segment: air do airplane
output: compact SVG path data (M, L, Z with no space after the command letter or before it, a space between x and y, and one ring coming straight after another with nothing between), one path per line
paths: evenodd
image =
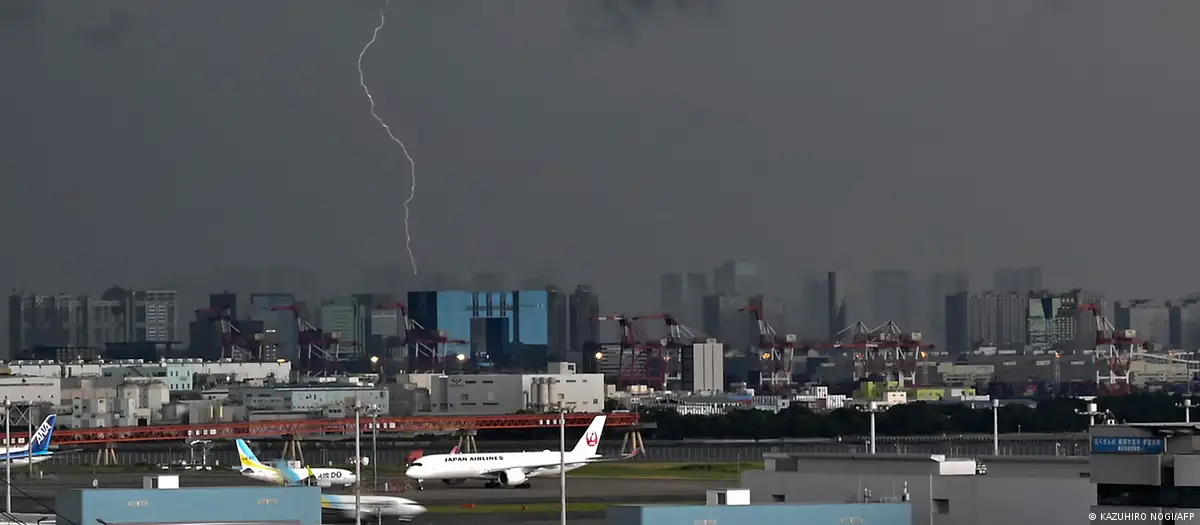
M293 469L284 461L278 461L272 466L262 463L250 449L247 443L241 439L236 439L236 445L241 466L237 468L244 476L260 481L284 485L304 483L309 483L324 487L335 485L353 485L357 480L356 476L350 471L345 469L304 467L299 469Z
M417 481L418 489L423 489L423 482L427 480L441 480L449 484L462 483L470 479L486 480L485 487L491 488L505 486L529 488L529 478L558 475L560 471L560 451L545 450L540 452L494 453L454 453L423 456L412 463L406 471L408 477ZM625 460L633 455L616 458L603 458L596 454L606 419L604 414L595 418L573 448L565 454L565 470L569 472L592 463Z

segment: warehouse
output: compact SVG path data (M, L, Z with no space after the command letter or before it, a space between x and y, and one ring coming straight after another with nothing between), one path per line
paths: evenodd
M813 504L751 504L750 492L744 489L708 490L706 505L616 505L606 508L606 523L610 525L684 525L738 523L779 524L801 523L809 525L869 524L874 525L912 525L912 510L909 504L896 502Z
M1010 525L1016 523L1050 523L1065 525L1082 525L1090 523L1087 517L1088 509L1096 503L1096 491L1088 476L1089 468L1086 457L1040 457L1006 456L961 460L949 459L944 456L887 454L800 454L764 453L765 470L742 472L741 487L750 490L753 503L820 503L854 501L887 501L908 496L914 523L937 525Z
M319 487L209 487L179 488L177 476L152 476L146 478L146 489L65 489L57 492L56 509L60 522L82 524L106 523L112 525L135 523L165 523L180 524L203 523L259 523L268 522L293 525L321 525L321 493Z

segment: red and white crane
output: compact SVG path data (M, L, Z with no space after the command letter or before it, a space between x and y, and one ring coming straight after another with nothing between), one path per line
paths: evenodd
M761 309L751 304L739 309L740 312L749 312L755 319L759 336L757 347L761 371L760 375L762 387L768 391L777 393L785 391L793 385L793 371L795 351L798 346L795 334L791 334L781 337L776 330L765 318Z
M1096 381L1098 387L1111 394L1118 395L1129 391L1131 386L1130 379L1130 364L1133 354L1144 346L1144 342L1136 340L1136 330L1116 330L1110 320L1101 314L1101 308L1095 304L1082 304L1077 308L1081 311L1090 311L1094 320L1095 339Z
M915 385L917 363L934 345L922 343L922 334L918 332L905 332L894 322L888 321L872 329L860 321L838 332L836 341L825 344L824 347L853 352L856 363L855 379L866 378L879 378L886 381L897 381L901 387Z
M465 365L465 361L469 356L459 352L448 352L448 345L465 345L468 341L450 338L445 331L432 331L427 329L411 317L406 304L402 302L392 302L381 305L381 309L398 310L404 332L402 345L406 350L407 369L411 372L444 372L449 368L457 368Z

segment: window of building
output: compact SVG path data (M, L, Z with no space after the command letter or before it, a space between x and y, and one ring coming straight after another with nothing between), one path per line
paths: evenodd
M468 395L466 394L461 394L460 396L460 400L463 401L467 401L468 399Z
M947 499L936 499L936 498L932 500L933 502L933 513L940 515L945 515L950 513L950 501Z
M771 497L773 502L777 503L781 503L785 502L785 495L781 494L773 494Z

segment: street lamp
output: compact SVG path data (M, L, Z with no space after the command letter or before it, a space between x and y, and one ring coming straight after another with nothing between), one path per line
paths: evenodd
M378 423L378 418L381 413L379 406L374 404L368 406L368 413L372 419L372 460L373 492L378 492L378 450L377 445Z
M886 411L886 409L881 408L877 401L869 401L867 411L868 411L870 420L869 453L873 455L876 454L876 414L882 412Z
M354 494L355 498L355 525L362 525L361 506L361 431L360 416L362 408L358 398L356 397L353 404L354 416L355 442L355 474L356 478Z
M566 446L565 431L566 427L565 418L565 408L563 402L559 401L560 453L560 485L561 525L567 525L566 478L565 460Z
M11 515L12 511L12 505L11 490L12 486L11 471L11 467L12 463L11 458L5 461L6 493L6 513ZM4 400L5 415L4 420L5 425L6 453L11 447L11 431L10 427L11 411L11 403L7 396Z
M1077 415L1086 416L1088 417L1088 424L1089 428L1093 426L1097 416L1105 415L1105 412L1100 412L1096 403L1092 402L1088 402L1086 406L1086 410L1077 410L1075 411Z
M1179 404L1176 405L1184 409L1185 423L1191 423L1190 412L1192 406L1192 402L1191 398L1186 398Z
M1000 400L992 398L991 403L993 414L993 456L999 456L999 441L998 412L1000 405Z

